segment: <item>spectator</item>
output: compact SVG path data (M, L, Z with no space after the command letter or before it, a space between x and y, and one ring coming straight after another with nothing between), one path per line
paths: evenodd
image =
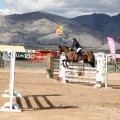
M3 58L3 54L0 50L0 68L4 68L4 63Z

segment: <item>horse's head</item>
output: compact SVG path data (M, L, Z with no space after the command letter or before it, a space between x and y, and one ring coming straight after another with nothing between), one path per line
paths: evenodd
M59 44L58 49L57 56L59 56L63 53L62 52L66 53L64 54L67 55L69 51L69 47L65 46L60 46Z

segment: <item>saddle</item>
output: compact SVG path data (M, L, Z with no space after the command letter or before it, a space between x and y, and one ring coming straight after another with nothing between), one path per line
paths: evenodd
M80 56L84 56L86 54L82 51L79 51L77 54Z

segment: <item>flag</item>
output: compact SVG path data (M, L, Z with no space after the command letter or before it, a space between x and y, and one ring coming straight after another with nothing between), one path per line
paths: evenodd
M116 48L114 40L110 37L107 37L108 43L108 44L110 51L111 54L115 64L116 64Z
M56 34L62 34L63 32L63 26L58 26L56 29Z

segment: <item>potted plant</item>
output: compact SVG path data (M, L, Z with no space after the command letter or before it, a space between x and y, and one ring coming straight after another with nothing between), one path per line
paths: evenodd
M82 71L79 71L77 72L79 77L80 76L82 75Z
M47 73L47 77L53 78L53 72L52 68L48 68L47 70L46 68Z

